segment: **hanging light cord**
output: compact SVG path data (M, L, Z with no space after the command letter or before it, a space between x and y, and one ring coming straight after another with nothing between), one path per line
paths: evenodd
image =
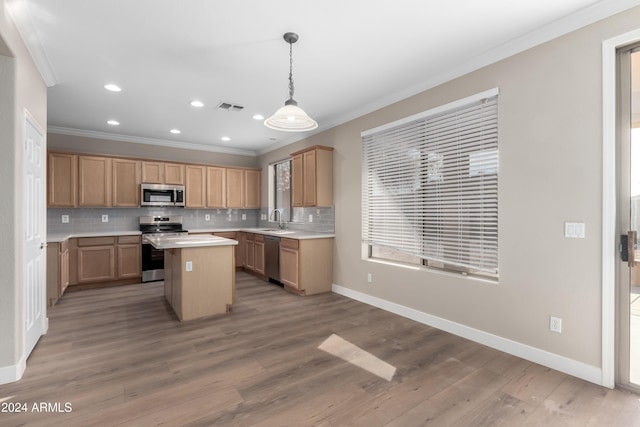
M289 95L290 95L289 99L293 101L294 87L292 70L293 66L292 51L292 43L290 42L290 63L289 84Z

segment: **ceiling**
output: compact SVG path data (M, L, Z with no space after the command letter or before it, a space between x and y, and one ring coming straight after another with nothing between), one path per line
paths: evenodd
M8 0L9 8L48 85L48 127L50 132L252 155L263 153L298 140L424 90L442 82L640 3L632 0L448 0L325 0L321 1L237 0L224 2L207 0L55 0ZM270 130L253 117L256 113L268 117L288 99L289 46L281 36L288 31L298 32L300 39L293 47L295 98L301 107L320 124L317 130L303 134ZM225 111L215 108L222 101L245 107L240 112ZM109 92L103 87L110 82L122 87L122 92ZM188 104L193 100L201 100L206 106L197 109ZM107 120L118 120L119 126L108 125ZM174 128L182 132L176 136L169 131Z

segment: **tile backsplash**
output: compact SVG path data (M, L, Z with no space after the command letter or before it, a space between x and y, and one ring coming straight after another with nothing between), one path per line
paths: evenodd
M47 225L49 234L71 233L132 231L139 229L139 216L158 216L181 215L183 219L184 229L245 228L257 227L270 228L277 227L275 223L260 218L268 218L268 208L256 209L195 209L173 208L157 208L146 207L142 208L47 208ZM324 207L322 208L294 208L293 216L294 222L287 222L287 228L294 230L301 230L323 232L334 232L334 207ZM62 215L69 215L69 223L62 223ZM102 215L108 215L108 222L102 222ZM207 214L210 218L209 222L205 220ZM247 216L245 220L241 219L243 214ZM309 221L311 215L312 221Z

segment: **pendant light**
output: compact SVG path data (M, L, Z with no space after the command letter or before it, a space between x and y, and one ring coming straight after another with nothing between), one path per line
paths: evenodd
M312 130L318 127L317 122L308 116L301 108L297 106L297 102L293 99L294 87L292 72L293 65L292 54L292 46L299 38L296 33L286 32L283 37L286 42L290 44L290 62L289 85L289 99L285 102L285 106L280 108L270 117L264 121L264 125L269 128L276 130L295 132L307 131Z

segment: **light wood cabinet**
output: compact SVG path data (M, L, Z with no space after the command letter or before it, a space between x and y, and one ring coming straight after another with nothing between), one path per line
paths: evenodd
M244 233L238 232L232 231L234 232L217 232L213 233L214 235L234 240L238 241L238 245L235 245L234 248L235 266L238 267L242 266L242 261L244 258L241 253L241 249L244 249L244 247L241 248L240 239L240 235Z
M236 254L236 265L242 267L246 266L246 232L237 232L236 239L238 242Z
M47 302L48 306L54 305L64 292L69 284L69 239L62 242L48 243L47 248Z
M79 238L77 242L77 271L78 283L100 282L114 280L116 279L115 237L96 237L94 238Z
M261 170L244 169L244 203L243 207L249 209L257 209L261 207Z
M244 208L244 173L242 169L228 168L226 170L226 208Z
M47 185L48 207L76 207L78 190L77 183L78 161L78 156L73 154L57 153L48 153L48 181Z
M255 233L245 233L245 252L244 267L250 270L255 270Z
M186 165L186 181L185 188L186 196L185 207L190 208L206 208L206 167L204 166Z
M292 203L294 207L329 206L333 206L333 148L322 146L314 146L307 149L300 151L291 154L292 158Z
M140 161L124 159L118 159L114 158L112 161L113 191L113 207L140 207L140 198L141 168Z
M117 239L117 279L124 279L141 277L141 240L139 236L119 236Z
M112 172L111 168L112 158L89 156L78 156L78 205L82 207L109 207L112 203L111 199L112 195L112 183L111 176Z
M207 167L206 199L206 204L208 208L226 208L226 172L225 168L219 167Z
M332 265L333 257L333 238L300 240L281 238L280 245L280 278L286 289L299 294L308 295L332 291L333 271Z
M264 248L264 235L260 234L255 234L254 249L254 271L260 274L264 275L265 271Z
M164 184L173 185L185 185L185 164L164 163Z
M185 165L181 164L161 162L151 161L142 161L142 182L152 184L160 184L185 185Z

